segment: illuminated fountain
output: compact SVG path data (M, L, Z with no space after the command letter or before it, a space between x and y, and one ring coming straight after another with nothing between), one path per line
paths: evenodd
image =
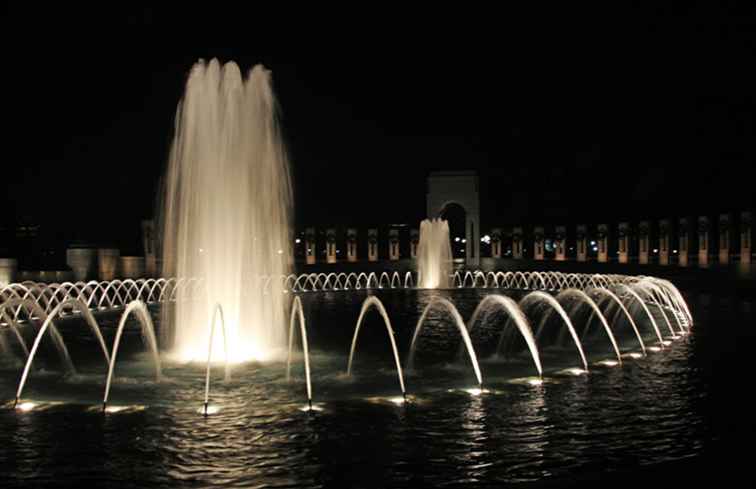
M448 222L440 219L426 219L421 222L419 242L417 252L418 288L449 288L452 266L452 255Z
M291 263L289 243L289 214L292 198L288 162L277 119L277 104L272 89L270 72L257 65L244 78L237 65L231 62L222 66L215 59L208 63L201 61L194 66L188 78L184 96L177 111L176 126L165 183L163 235L163 276L191 278L197 286L190 291L184 287L177 292L176 308L166 308L166 327L161 332L162 339L182 361L206 360L211 318L216 305L222 306L226 336L214 335L211 350L212 360L226 359L224 343L229 346L228 356L233 362L279 358L285 353L286 339L285 318L288 301L282 290L264 291L258 284L258 277L286 275Z

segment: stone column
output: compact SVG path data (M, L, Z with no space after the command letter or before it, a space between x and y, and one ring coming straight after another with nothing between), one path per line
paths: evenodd
M100 248L97 250L98 264L98 269L99 279L105 281L111 281L115 279L119 271L118 267L120 260L120 250L113 248Z
M649 235L650 233L650 226L648 221L641 221L638 226L639 248L639 264L649 264L649 259L650 249L649 251L650 243Z
M710 245L709 240L709 233L710 227L709 218L705 216L700 216L698 220L699 248L698 257L699 266L704 267L708 267L709 262L708 258Z
M534 260L544 260L544 229L541 225L534 228Z
M630 228L629 223L623 222L618 224L618 262L624 264L629 263L629 254Z
M333 264L337 262L336 230L332 228L326 229L326 263Z
M513 229L512 248L512 254L514 259L523 259L523 229L520 227L516 227Z
M157 258L157 234L155 231L155 224L153 220L142 220L142 229L144 253L144 273L149 277L154 277L158 275Z
M120 259L120 277L126 279L136 279L143 278L145 273L145 258L137 256L122 256Z
M389 239L388 243L389 259L392 261L398 261L400 258L400 250L399 229L389 229Z
M410 229L410 248L411 256L413 259L417 258L417 249L419 242L419 229Z
M597 229L598 261L602 263L608 262L609 251L608 248L608 225L604 224L598 224Z
M348 262L356 262L358 258L357 250L358 238L358 234L357 229L353 228L347 228L347 258Z
M17 260L13 258L0 258L0 286L9 284L13 283L16 279L17 271Z
M678 257L678 264L686 268L689 264L690 236L690 221L686 218L679 218L679 225L678 234L679 240Z
M670 220L664 219L659 221L659 265L669 265L670 263L669 257L670 249Z
M558 261L566 261L566 226L557 226L555 230L555 259Z
M66 254L66 264L72 269L75 281L86 281L97 277L97 250L93 248L68 248Z
M374 262L378 261L378 230L373 228L374 229L368 229L368 259L370 262Z
M750 212L742 212L740 220L740 262L743 264L751 264L752 246L752 217Z
M502 254L502 232L501 228L494 228L491 232L491 257L493 258L500 259Z
M587 243L587 225L578 225L576 229L576 251L577 261L582 262L586 262L588 254Z
M728 265L730 260L731 236L731 222L729 214L723 214L719 216L719 263L722 265Z
M317 263L317 237L315 228L311 227L305 229L305 240L306 262L309 265Z

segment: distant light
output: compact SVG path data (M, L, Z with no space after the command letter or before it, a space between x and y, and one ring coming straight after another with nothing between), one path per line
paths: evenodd
M338 255L340 252L340 250L337 249L336 252Z
M466 243L466 239L462 239L461 241L462 243Z
M202 253L204 251L203 248L199 248L199 252Z
M459 242L460 240L460 238L459 237L455 237L455 242Z
M677 254L678 252L678 250L673 250L673 254Z
M312 253L312 250L308 248L307 251L307 253Z
M489 235L485 235L481 238L481 242L483 242L487 244L490 242L491 238Z
M301 243L301 239L300 238L296 238L295 241L296 244L300 244Z
M653 253L658 253L658 249L653 249Z
M593 246L597 245L596 244L596 241L590 241L590 245Z
M281 249L279 249L278 252L279 256L281 254L283 254L283 250Z

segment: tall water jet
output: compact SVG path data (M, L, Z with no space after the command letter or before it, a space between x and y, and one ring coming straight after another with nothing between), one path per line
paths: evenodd
M420 223L420 236L417 250L418 288L449 288L453 259L449 234L448 221L439 219L426 219Z
M177 111L175 132L165 183L163 218L163 275L198 280L201 286L178 289L176 307L167 312L163 338L183 361L204 360L208 350L207 326L216 303L223 307L230 361L263 360L284 356L286 344L285 317L288 300L282 290L265 291L259 284L261 276L286 276L292 263L289 241L292 192L287 157L277 117L277 103L272 90L270 72L258 64L243 78L238 66L232 62L222 65L215 59L208 63L200 61L193 67L187 81L184 97ZM222 336L216 335L211 346L213 362L225 359Z

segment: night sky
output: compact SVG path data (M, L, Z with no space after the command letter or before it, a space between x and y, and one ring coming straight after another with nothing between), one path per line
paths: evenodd
M107 241L139 253L139 220L153 216L158 178L164 169L172 134L174 112L190 67L197 58L235 60L245 70L260 62L272 69L293 167L297 227L415 223L425 215L425 178L430 170L477 170L481 176L483 226L590 223L734 212L755 207L756 13L748 3L726 7L702 4L677 8L616 11L516 11L426 12L414 17L405 12L334 12L328 24L307 16L283 15L192 12L121 7L113 11L44 10L34 6L11 6L3 22L6 34L3 163L3 225L7 230L24 223L39 225L46 239ZM207 40L230 47L199 47Z

